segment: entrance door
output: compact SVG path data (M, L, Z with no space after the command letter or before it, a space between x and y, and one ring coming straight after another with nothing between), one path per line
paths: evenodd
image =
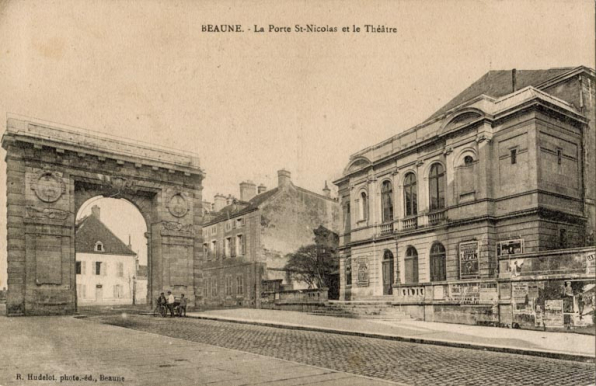
M99 302L103 300L103 289L101 285L97 285L96 287L95 294L95 298L96 302Z
M392 252L387 249L384 253L382 265L383 289L383 295L392 295L392 287L394 275L394 261Z

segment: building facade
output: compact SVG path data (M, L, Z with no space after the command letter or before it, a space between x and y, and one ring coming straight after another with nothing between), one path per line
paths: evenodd
M338 186L342 217L340 244L341 300L389 299L418 319L452 322L501 324L526 327L577 326L587 323L581 312L594 310L585 304L593 304L594 212L595 181L594 70L583 67L532 71L490 71L424 122L400 134L353 154L341 178L333 182ZM584 298L581 310L577 298Z
M292 183L290 172L282 170L278 172L278 186L270 191L249 181L240 184L240 200L220 195L215 196L214 211L210 213L202 227L203 247L203 259L199 267L202 277L202 290L197 297L202 304L212 306L236 306L255 307L259 306L261 291L261 281L266 280L281 280L285 288L296 288L301 283L292 283L285 269L286 255L303 246L314 243L314 230L321 226L337 231L339 218L339 206L336 200L330 198L327 193L321 195L296 186Z
M92 214L84 218L77 224L76 235L76 263L75 267L77 299L78 305L100 305L133 304L133 299L137 285L136 278L137 255L101 222L99 207L95 206L92 209ZM145 298L147 293L145 280Z

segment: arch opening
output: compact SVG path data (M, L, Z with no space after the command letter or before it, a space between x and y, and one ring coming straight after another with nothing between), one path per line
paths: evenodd
M100 195L86 200L78 209L75 219L75 278L77 307L128 306L142 306L148 304L150 263L146 220L137 206L126 199L105 197Z

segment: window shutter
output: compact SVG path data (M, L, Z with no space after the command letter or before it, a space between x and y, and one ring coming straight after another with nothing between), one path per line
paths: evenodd
M236 240L233 236L230 240L231 245L230 246L231 257L236 257Z
M246 238L244 237L242 237L241 243L241 247L242 255L246 255Z
M82 261L81 264L81 275L85 275L86 271L86 261Z
M108 262L104 262L106 263L103 263L104 267L102 274L103 276L107 276L108 264Z

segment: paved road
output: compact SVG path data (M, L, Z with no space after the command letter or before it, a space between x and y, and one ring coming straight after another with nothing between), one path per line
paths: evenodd
M596 365L592 364L483 351L400 342L306 331L300 331L206 320L157 318L146 316L131 316L125 319L117 316L103 316L88 320L125 327L183 339L297 362L411 385L588 385L594 383Z
M254 354L185 340L102 324L93 323L68 317L47 317L13 318L0 317L0 386L45 386L59 384L73 386L87 385L116 386L178 386L201 385L243 386L252 385L281 386L324 384L331 386L386 386L389 382Z

